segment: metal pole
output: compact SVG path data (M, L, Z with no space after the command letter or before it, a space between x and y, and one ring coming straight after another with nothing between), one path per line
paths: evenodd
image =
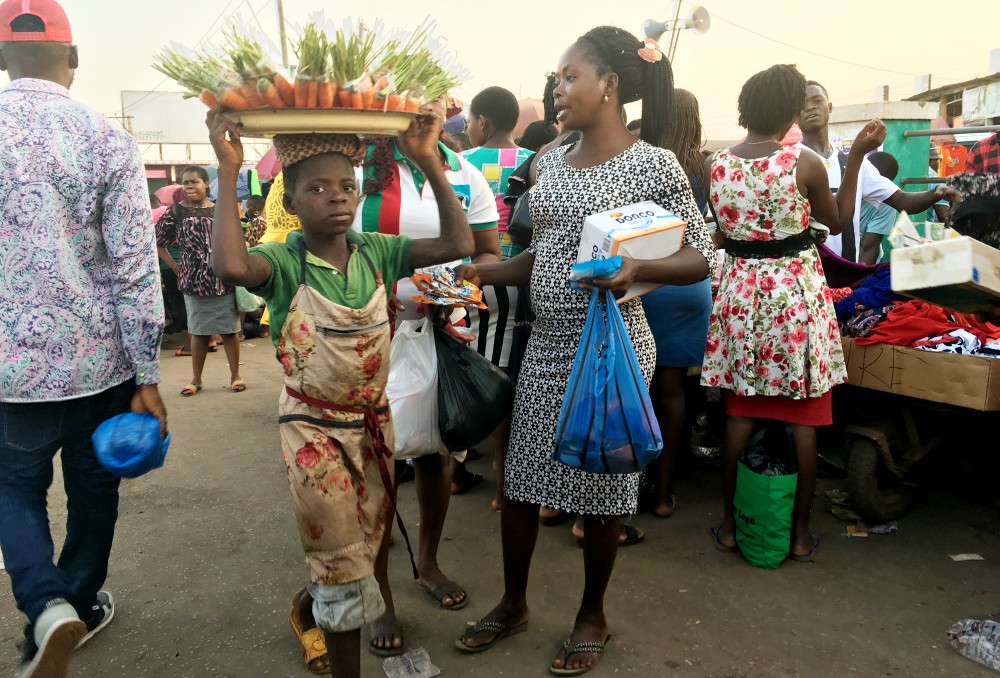
M947 182L948 177L918 177L914 178L903 178L900 183L903 185L919 185L942 184Z
M287 42L286 27L284 16L283 0L276 0L277 21L278 21L280 45L281 47L282 65L287 68L289 66Z
M671 37L668 49L668 60L672 61L676 48L679 36L680 29L678 24L679 16L681 9L681 4L680 0L675 0L675 10L674 17L672 22Z
M943 135L966 134L989 133L1000 131L1000 125L986 125L988 126L965 127L922 130L907 130L902 133L903 138L929 136L938 136Z

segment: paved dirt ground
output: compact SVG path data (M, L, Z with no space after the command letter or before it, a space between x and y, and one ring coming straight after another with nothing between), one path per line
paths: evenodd
M647 531L646 543L621 550L607 603L613 641L594 676L996 676L950 650L944 633L955 620L1000 611L1000 506L968 493L960 476L936 472L896 536L847 539L843 524L829 514L823 492L843 482L822 480L813 523L823 542L814 564L787 563L774 572L753 569L737 555L715 552L707 529L721 519L716 468L690 463L677 484L678 512L666 522L640 514L633 522ZM229 393L223 352L209 356L204 392L190 399L176 395L189 378L189 361L164 352L162 389L169 409L173 443L165 468L122 486L121 514L108 582L118 604L115 622L78 653L73 675L109 677L308 676L287 620L290 596L306 582L307 573L294 525L284 473L277 451L276 403L280 376L268 342L257 339L243 345L243 374L250 386L244 394ZM541 529L529 593L532 629L483 654L462 655L452 645L466 625L493 607L502 590L499 518L489 507L492 488L485 484L452 502L440 559L445 571L467 587L471 604L457 613L441 610L413 584L401 540L393 547L392 580L409 648L425 647L444 676L541 676L571 627L582 585L582 559L567 526ZM17 666L22 620L5 581L0 589L0 675L10 675ZM58 474L50 504L54 532L61 541L66 512ZM412 482L401 488L400 505L413 533L417 519ZM365 653L365 676L384 676L378 660ZM979 553L985 561L953 562L949 554ZM472 463L474 469L492 477L489 458Z

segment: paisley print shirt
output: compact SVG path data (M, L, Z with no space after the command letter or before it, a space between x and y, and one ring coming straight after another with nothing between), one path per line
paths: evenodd
M0 402L24 402L62 400L95 394L136 377L138 384L159 383L158 357L164 321L156 250L144 168L138 147L133 137L92 110L71 100L67 89L52 82L26 78L13 81L0 92L0 260Z

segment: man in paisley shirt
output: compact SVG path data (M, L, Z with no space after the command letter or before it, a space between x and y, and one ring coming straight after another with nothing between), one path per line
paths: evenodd
M90 438L100 422L128 410L156 415L165 436L167 415L157 390L163 311L153 229L142 160L134 138L68 96L78 59L67 17L55 0L7 0L0 5L0 69L9 73L11 83L0 92L0 546L18 608L26 615L24 676L65 676L73 650L106 625L115 613L112 596L100 588L105 581L118 511L118 480L99 465ZM53 476L53 457L60 450L68 512L66 538L56 565L45 498Z

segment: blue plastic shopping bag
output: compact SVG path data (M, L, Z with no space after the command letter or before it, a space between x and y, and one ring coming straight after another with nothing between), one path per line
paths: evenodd
M595 289L592 293L586 322L578 348L557 423L553 459L560 463L592 473L619 474L638 472L658 456L663 446L660 430L654 414L647 387L630 338L615 299Z

